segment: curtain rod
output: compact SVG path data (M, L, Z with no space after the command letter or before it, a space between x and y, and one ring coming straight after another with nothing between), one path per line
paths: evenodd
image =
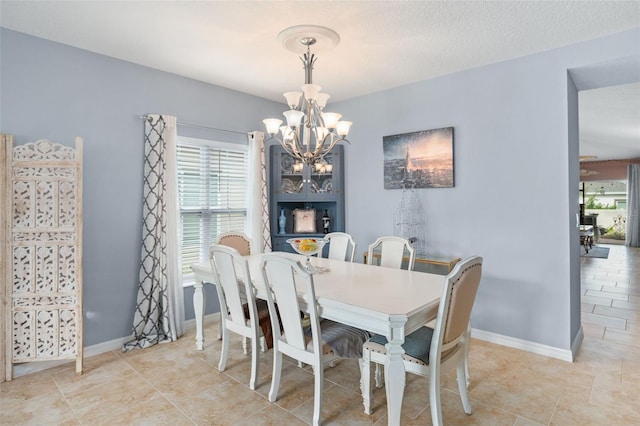
M178 120L177 125L188 127L205 129L218 131L231 133L238 134L246 136L249 132L243 132L232 130L223 129L207 126L195 124L180 122ZM140 115L139 118L142 119L149 119L148 115Z

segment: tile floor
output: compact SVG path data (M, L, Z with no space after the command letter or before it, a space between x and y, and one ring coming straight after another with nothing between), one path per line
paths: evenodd
M61 425L71 424L96 425L144 424L149 425L309 425L313 406L313 379L309 368L301 369L292 363L285 364L278 402L270 403L267 399L270 383L271 353L261 354L260 377L256 391L248 390L249 358L242 354L240 341L232 346L227 369L223 374L217 370L220 343L215 339L217 323L207 324L208 344L203 352L194 351L194 329L177 342L126 353L116 351L86 358L84 375L75 376L72 363L20 377L0 385L0 424ZM609 259L582 258L583 316L585 340L574 364L473 339L470 353L472 416L465 415L460 404L453 373L448 373L443 380L442 403L445 423L451 425L473 424L496 425L638 425L640 419L640 250L610 245ZM387 423L384 389L374 391L374 414L365 416L358 390L359 373L357 361L344 360L325 372L323 421L327 425L383 425ZM426 379L408 375L402 414L404 425L431 424Z

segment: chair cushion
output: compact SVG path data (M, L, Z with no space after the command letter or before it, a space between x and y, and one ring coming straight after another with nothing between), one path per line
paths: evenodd
M342 358L362 358L363 345L371 335L369 332L354 327L324 319L320 321L322 342L326 345L330 347L333 352L338 356ZM311 335L311 328L305 328L305 334Z
M405 351L403 358L408 361L413 362L423 363L428 366L429 362L429 355L433 333L433 329L426 327L422 327L405 337L405 341L402 346ZM374 350L381 353L386 353L386 349L383 348L388 342L385 336L379 335L374 335L365 345L366 349Z

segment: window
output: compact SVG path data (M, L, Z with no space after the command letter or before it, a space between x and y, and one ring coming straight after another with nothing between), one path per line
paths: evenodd
M245 145L209 141L180 137L178 141L177 154L178 195L180 214L180 225L182 242L181 257L182 271L185 283L192 281L192 272L189 266L194 263L207 261L209 246L215 242L219 234L231 231L245 231L247 211L247 173L248 169L247 149Z

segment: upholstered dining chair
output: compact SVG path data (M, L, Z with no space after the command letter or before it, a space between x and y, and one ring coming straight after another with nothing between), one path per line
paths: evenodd
M400 269L402 266L404 256L408 258L407 270L413 270L415 262L415 250L411 246L408 240L400 237L392 236L384 236L378 238L374 243L369 246L367 256L367 264L376 265Z
M361 358L363 345L370 334L362 330L328 320L320 320L315 292L313 277L298 261L273 253L263 255L261 266L273 330L273 370L271 386L268 397L271 402L276 402L281 376L283 354L301 362L312 366L314 374L314 400L313 425L319 425L321 420L324 365L329 363L339 357ZM296 278L298 281L298 289L305 289L305 304L301 306L296 286ZM310 327L305 327L300 314L301 310L309 313Z
M255 295L247 261L236 249L220 245L211 245L210 250L210 260L220 305L222 340L221 356L218 367L221 372L225 370L229 347L230 331L251 340L251 374L249 386L254 390L257 381L259 356L258 349L258 340L264 336L259 323L266 321L270 326L268 312L263 311L268 307L262 303L262 312L259 312L256 302Z
M406 372L429 377L429 390L432 421L434 425L443 425L440 397L440 373L445 368L456 366L458 388L465 413L471 414L472 410L467 390L469 384L468 355L470 332L470 317L481 278L483 259L477 255L459 262L447 277L444 285L434 328L424 326L405 337L403 361ZM371 414L371 389L370 362L385 364L387 339L380 335L375 335L363 346L362 382L365 413Z
M245 234L241 232L232 231L224 233L218 235L216 243L222 245L234 248L243 256L249 255L253 252L252 247L252 240Z
M324 239L328 242L329 245L327 258L353 262L354 262L357 245L350 234L340 232L333 232L325 235Z

